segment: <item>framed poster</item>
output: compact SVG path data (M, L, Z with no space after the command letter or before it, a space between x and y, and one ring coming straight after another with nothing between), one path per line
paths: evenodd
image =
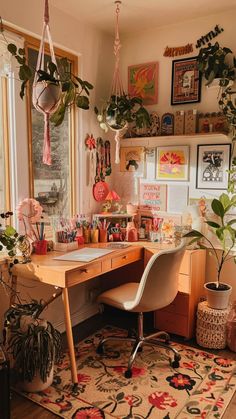
M138 97L142 98L144 105L148 105L157 104L158 92L158 62L150 62L145 64L133 65L128 67L128 94L132 97Z
M171 98L171 104L174 105L189 103L195 103L200 102L201 96L201 74L197 68L197 57L191 57L193 58L180 59L172 61L172 75Z
M163 146L157 147L157 171L156 178L159 180L165 180L172 181L170 180L179 181L188 181L189 155L189 146L175 146Z
M226 144L222 144L198 145L197 150L197 164L196 189L227 189L228 185L228 171L230 167L231 144Z
M120 171L123 172L135 172L138 174L143 176L144 172L144 147L138 147L132 146L130 147L121 147L120 150Z
M139 201L140 205L146 205L150 206L154 209L160 211L166 211L167 207L167 185L165 184L161 184L156 181L151 181L144 179L140 179L139 197Z

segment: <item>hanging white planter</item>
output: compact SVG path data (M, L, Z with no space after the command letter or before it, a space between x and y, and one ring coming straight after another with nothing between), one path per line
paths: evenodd
M36 82L33 87L33 104L34 106L39 112L52 114L53 113L58 109L60 103L61 95L62 92L60 84L56 84L51 82L45 81L39 81L41 82Z

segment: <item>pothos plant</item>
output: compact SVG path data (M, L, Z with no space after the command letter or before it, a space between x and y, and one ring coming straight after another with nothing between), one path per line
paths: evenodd
M66 57L58 59L57 65L50 61L48 61L44 70L38 70L36 81L38 82L43 81L57 85L61 85L62 92L59 106L56 112L52 115L50 120L57 126L63 122L66 110L66 109L74 104L79 108L86 110L89 109L89 98L90 92L93 88L93 85L87 81L85 81L72 73L70 63ZM21 82L20 98L24 98L27 85L33 82L35 74L35 69L32 68L27 61L25 49L23 48L18 48L14 43L9 43L7 46L8 50L15 59L19 65L18 70L18 75Z
M125 127L129 123L134 123L137 128L142 128L150 126L150 116L148 112L144 106L141 98L137 97L130 97L125 93L119 96L111 95L110 100L105 103L100 111L95 106L94 110L97 116L97 119L102 129L107 132L109 127L114 130L120 130Z
M21 255L25 256L22 254L22 250L24 246L25 236L18 233L14 227L10 225L2 226L2 223L0 223L0 253L4 251L6 251L9 258L9 268L12 268L14 264L16 264L19 262L18 253L20 250ZM8 212L2 213L1 212L0 216L2 219L6 220L14 214L10 211L6 211Z

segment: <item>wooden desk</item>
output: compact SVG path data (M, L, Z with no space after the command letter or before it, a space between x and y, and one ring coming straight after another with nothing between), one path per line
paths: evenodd
M70 308L68 292L68 288L72 287L93 278L121 267L143 259L143 246L132 244L134 245L121 249L115 249L110 253L93 261L88 263L78 262L61 261L52 259L57 256L62 254L58 252L49 252L46 256L32 255L32 261L24 265L15 265L14 270L14 274L12 277L12 288L16 290L17 284L17 276L23 277L27 279L32 279L40 282L62 288L62 298L64 309L65 324L71 365L71 371L72 381L75 386L78 382L72 328L70 313ZM91 247L107 248L107 244L99 244L89 245ZM13 303L13 294L10 302ZM88 247L88 245L79 247Z

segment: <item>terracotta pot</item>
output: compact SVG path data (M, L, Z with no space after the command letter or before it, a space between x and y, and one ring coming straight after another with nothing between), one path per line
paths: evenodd
M210 284L216 284L216 282L210 282L204 284L204 287L206 291L207 301L207 303L210 308L217 309L224 309L228 308L230 295L232 291L232 287L230 285L222 283L221 284L226 286L228 288L224 290L220 289L211 289L209 288Z
M49 113L50 114L54 113L57 109L60 103L61 93L61 86L56 84L44 81L41 81L36 83L33 87L33 104L36 109L41 112Z

